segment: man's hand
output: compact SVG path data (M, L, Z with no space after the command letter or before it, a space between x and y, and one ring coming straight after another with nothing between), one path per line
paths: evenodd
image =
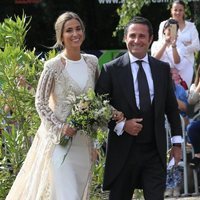
M125 131L129 134L133 136L137 136L142 129L143 126L140 122L144 119L140 118L132 118L134 119L126 120L124 127L124 131Z
M175 165L179 165L178 164L182 158L182 148L178 146L173 146L171 150L170 155L171 159L173 156L175 160Z

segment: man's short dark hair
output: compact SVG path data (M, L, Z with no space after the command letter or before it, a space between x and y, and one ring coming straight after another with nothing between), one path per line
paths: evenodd
M151 37L153 34L153 28L151 22L147 19L143 17L137 16L133 18L132 18L125 27L124 30L124 35L127 35L128 29L130 26L130 25L135 24L142 24L147 26L149 31L149 36Z

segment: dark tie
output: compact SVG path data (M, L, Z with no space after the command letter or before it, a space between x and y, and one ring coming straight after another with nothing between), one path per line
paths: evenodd
M146 75L143 68L142 64L142 60L137 60L136 62L139 66L138 75L137 73L138 84L139 96L140 106L140 110L144 112L149 110L151 106L151 101L150 97L149 88Z

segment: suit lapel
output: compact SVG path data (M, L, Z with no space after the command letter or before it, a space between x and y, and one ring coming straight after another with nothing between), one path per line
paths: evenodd
M126 53L122 58L121 63L119 64L119 68L118 77L117 77L121 85L121 87L123 91L124 96L128 101L128 102L133 110L139 112L139 110L136 104L136 99L135 99L133 75L132 74L130 61L128 53ZM158 64L154 60L150 55L149 57L149 64L151 69L152 77L154 85L154 106L155 116L159 113L158 109L160 106L160 102L162 91L161 93L160 80L162 79L158 78L161 76Z
M158 73L160 72L159 67L155 62L154 59L152 59L149 55L149 63L151 70L152 76L154 87L154 104L155 118L156 116L157 115L160 102L161 97L162 98L160 94L161 94L161 89L160 84L161 86L160 81L163 79L159 78L162 75Z
M118 78L121 85L122 90L125 97L128 101L133 110L137 109L135 97L134 92L134 86L132 73L131 68L130 61L128 53L126 53L122 58L122 60L121 67L119 67L119 71L118 76L119 74Z

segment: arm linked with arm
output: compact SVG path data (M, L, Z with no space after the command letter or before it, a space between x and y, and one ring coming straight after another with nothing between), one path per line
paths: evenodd
M101 72L95 88L95 92L99 95L102 95L107 94L108 96L107 95L108 100L110 100L110 96L112 91L111 88L112 88L111 77L110 77L108 68L106 64L104 64L101 70ZM119 121L119 125L120 126L114 127L118 129L119 127L119 131L116 131L121 133L122 133L122 131L124 122L122 120L120 123ZM116 113L120 114L121 113L117 110L111 105L113 116L112 116L113 118L115 113ZM113 125L115 126L116 125L116 121L115 120L111 120ZM118 120L117 117L116 120Z

